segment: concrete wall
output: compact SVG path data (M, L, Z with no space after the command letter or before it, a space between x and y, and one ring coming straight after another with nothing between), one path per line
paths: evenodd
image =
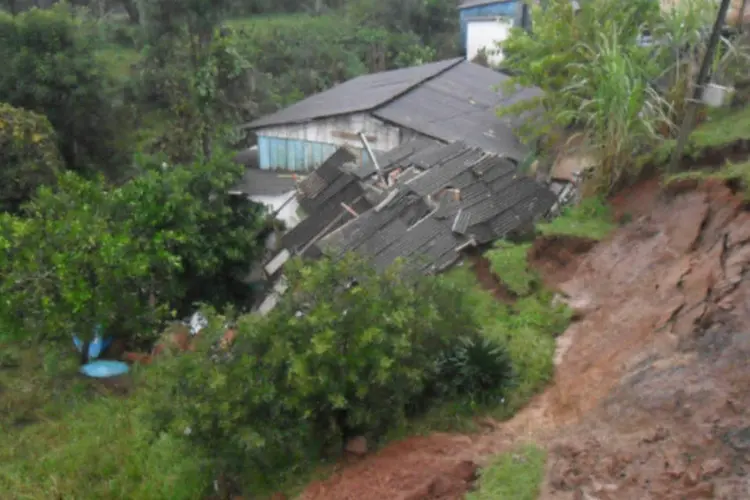
M373 149L377 151L387 151L400 145L403 135L400 128L385 123L366 113L359 113L350 115L321 119L309 123L278 126L257 130L260 169L279 169L297 171L310 171L318 166L341 146L347 146L362 151L362 145L357 135L361 131L365 133ZM363 151L363 162L367 161L366 155Z
M505 40L509 35L513 20L509 18L496 18L494 19L485 19L469 20L467 23L467 40L466 57L470 62L484 47L489 53L488 61L493 65L499 64L503 59L502 52L497 48L497 43Z

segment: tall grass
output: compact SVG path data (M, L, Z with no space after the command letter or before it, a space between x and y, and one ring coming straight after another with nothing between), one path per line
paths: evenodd
M579 124L582 128L579 134L583 140L583 146L587 153L598 161L592 182L594 191L607 193L616 188L621 182L638 174L640 167L633 153L654 143L658 135L658 125L670 124L669 115L670 106L649 83L649 65L646 54L623 38L620 28L613 24L608 31L602 32L594 43L580 43L579 50L585 55L586 62L576 62L571 64L572 81L562 91L571 101L563 112L565 122Z
M661 81L667 88L665 98L672 104L671 118L675 124L679 124L683 118L687 103L692 91L692 82L697 72L702 56L705 51L706 28L711 26L716 9L716 3L711 0L684 0L662 13L659 23L652 28L652 37L658 42L652 54L662 67L656 79Z

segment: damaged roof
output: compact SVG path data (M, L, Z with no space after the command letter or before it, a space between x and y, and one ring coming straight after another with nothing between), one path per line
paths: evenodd
M500 238L545 214L557 200L550 190L519 173L515 164L502 157L462 143L438 146L425 141L404 145L388 154L381 155L382 169L402 172L379 203L361 204L355 215L340 206L339 199L315 206L317 211L308 217L318 229L303 246L308 246L305 255L313 257L325 252L337 256L353 250L372 259L376 267L383 270L400 257L425 273L437 273L455 263L464 247L484 244ZM365 199L364 181L348 172L342 163L337 180L330 180L330 185L344 185L338 179L345 179L348 184L355 182L360 188L358 202ZM353 191L347 195L351 199L356 195Z
M281 245L294 253L307 254L307 250L317 251L309 244L318 238L350 220L353 216L342 204L347 205L358 213L373 207L365 195L365 190L359 182L357 177L344 171L344 164L356 161L356 156L346 148L340 148L317 169L298 184L297 188L299 204L308 216L282 237Z

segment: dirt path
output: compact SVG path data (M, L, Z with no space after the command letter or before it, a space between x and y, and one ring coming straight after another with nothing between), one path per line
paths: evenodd
M750 213L744 212L738 199L724 185L712 184L668 198L634 190L633 221L580 257L572 249L568 258L544 259L543 251L535 256L545 273L567 296L590 303L587 315L570 326L560 340L555 382L512 420L475 436L435 435L398 442L321 482L312 484L302 497L307 500L380 499L459 499L469 487L475 468L520 440L534 440L549 449L548 468L542 498L602 500L611 499L750 498L750 406L750 281L743 276L750 265ZM626 199L620 199L621 209L628 211ZM636 209L649 206L648 216Z

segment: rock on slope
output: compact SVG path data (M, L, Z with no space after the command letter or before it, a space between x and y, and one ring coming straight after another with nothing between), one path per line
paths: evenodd
M665 197L654 195L646 204L640 192L637 205L651 209L579 258L570 253L573 262L547 261L544 275L554 281L556 264L560 269L556 285L574 300L589 302L588 313L563 334L554 384L512 420L476 436L435 435L394 444L323 481L310 485L303 499L415 499L460 498L471 482L473 468L518 440L533 439L550 450L542 499L615 499L750 498L750 415L748 411L750 400L750 282L744 275L750 264L750 215L726 186L710 183L695 190ZM534 256L543 265L543 254Z

